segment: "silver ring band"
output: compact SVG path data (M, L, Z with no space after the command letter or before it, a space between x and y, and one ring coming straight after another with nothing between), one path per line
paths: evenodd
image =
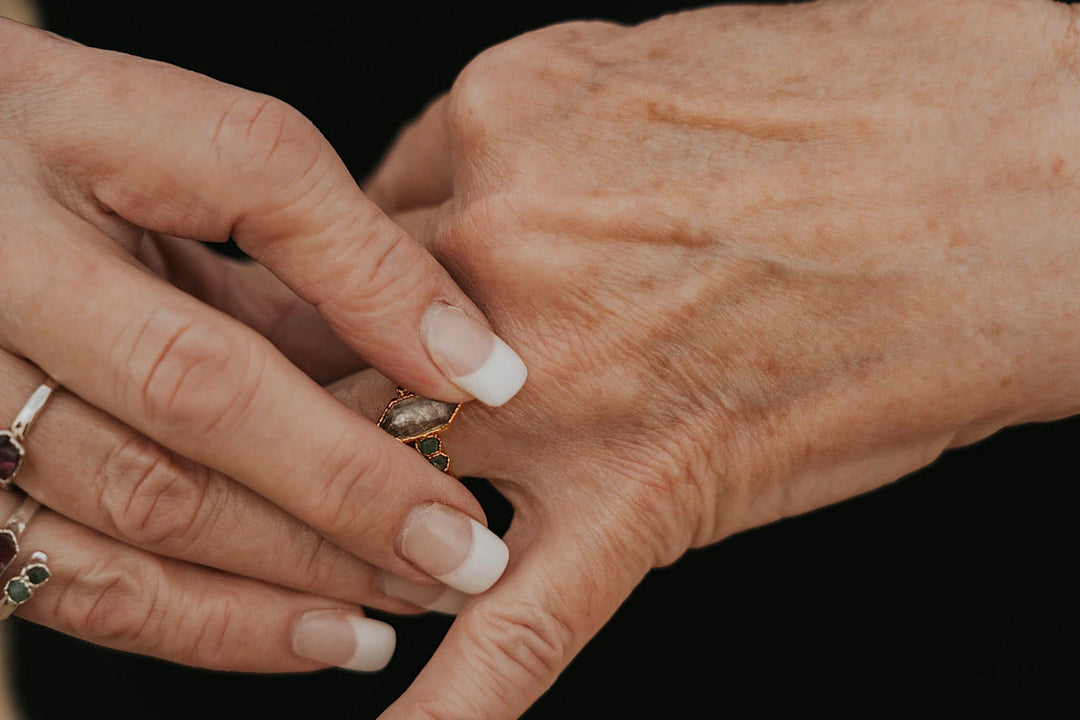
M55 381L48 377L34 392L17 415L9 430L0 432L0 489L10 488L21 466L26 453L24 444L26 436L34 422L58 386Z
M18 413L9 430L0 432L0 488L10 489L25 456L24 442L27 434L36 419L59 385L48 376L31 396ZM35 588L50 580L51 573L46 563L47 557L43 552L34 552L18 574L7 581L0 596L0 621L10 617L18 607L31 599ZM0 530L0 576L20 554L20 539L27 525L40 506L39 502L27 494Z
M58 388L58 384L51 378L46 378L41 385L37 388L17 415L11 426L11 433L19 440L24 440L26 435L40 411L46 404L54 391Z
M47 565L47 556L42 552L34 552L19 573L8 580L4 585L3 592L0 596L0 621L10 617L17 608L32 598L35 588L47 582L52 575ZM40 506L38 501L27 494L0 530L0 576L6 570L19 554L19 540L27 525Z

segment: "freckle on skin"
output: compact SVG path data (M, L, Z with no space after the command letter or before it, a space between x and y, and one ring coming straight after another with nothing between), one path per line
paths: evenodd
M1052 173L1056 175L1060 174L1064 168L1065 164L1065 160L1062 156L1056 156L1052 163Z

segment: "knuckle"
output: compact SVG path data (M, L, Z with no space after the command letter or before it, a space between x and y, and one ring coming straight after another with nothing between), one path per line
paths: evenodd
M532 295L541 286L558 285L560 299L576 289L571 280L581 271L578 265L582 256L576 253L548 253L538 262L539 234L533 231L543 210L543 199L527 197L529 191L518 188L511 191L486 194L464 204L451 216L441 220L433 233L432 251L440 263L449 269L475 301L482 305L492 288L472 279L488 277L494 272L511 280L498 291L518 294L522 297ZM595 305L595 290L588 305Z
M332 538L351 537L356 535L358 528L372 529L366 508L379 508L383 513L394 504L385 497L391 490L389 459L386 451L377 444L368 445L362 453L355 453L356 438L343 438L336 449L331 452L316 473L318 492L313 495L317 504L311 513L316 527Z
M176 649L179 659L189 665L212 668L224 667L229 668L244 660L246 644L236 631L237 603L233 597L227 596L220 598L218 602L208 604L195 594L187 593L177 605L180 606L177 637L184 638Z
M348 312L362 314L373 310L380 314L385 312L385 303L393 304L401 298L415 297L414 292L424 289L416 285L426 278L426 273L411 271L425 266L424 254L420 248L394 227L381 223L369 223L361 233L357 242L364 261L348 269L349 280L338 284L342 291L335 301Z
M471 634L470 640L484 651L479 655L484 676L495 679L496 683L505 683L506 687L491 687L490 691L500 694L512 691L519 686L523 678L544 687L565 667L573 653L574 634L571 625L550 610L532 602L519 602L488 610L478 617L467 629Z
M121 381L129 384L137 394L136 403L143 416L153 423L167 425L170 431L185 433L192 439L206 439L231 419L243 417L250 409L258 390L266 359L241 332L224 331L185 313L160 310L150 318L131 347L131 360L125 366L132 371L132 377L123 377Z
M299 579L299 588L318 589L332 588L339 583L337 572L341 555L340 549L314 531L307 528L305 536L297 541L298 570L296 575Z
M117 446L105 461L99 475L104 483L100 502L103 511L121 538L138 546L189 545L200 530L208 503L207 499L209 480L208 471L194 464L189 467L148 439L137 436Z
M513 252L499 252L504 246L523 244L522 237L528 233L531 209L529 200L506 194L499 194L479 198L465 205L452 217L445 220L437 233L437 241L442 252L452 252L456 259L464 260L470 253L481 253L485 264L506 254L506 262L513 262Z
M447 118L450 132L467 150L477 145L482 145L489 134L507 115L512 108L513 101L506 90L514 84L525 80L519 71L528 66L522 47L526 42L521 38L487 48L466 65L452 86L448 99Z
M281 177L297 178L306 176L322 155L323 139L316 127L299 111L287 103L273 97L247 91L238 90L224 101L210 117L215 123L210 147L226 167L262 185L266 182L268 167L289 169Z
M413 716L422 720L449 720L453 718L500 716L512 708L531 703L540 690L547 687L568 663L573 652L574 635L570 625L548 610L532 602L519 602L475 615L463 627L467 642L476 650L467 656L468 670L471 681L468 693L447 693L422 699L411 711Z
M628 557L641 557L648 566L664 566L674 563L691 547L703 544L698 539L714 532L709 512L713 506L709 505L700 485L687 475L651 476L638 473L631 478L630 489L622 504L613 510L619 521L619 527L612 541L620 543L622 552Z
M66 633L112 645L135 646L150 650L162 641L158 620L161 616L161 569L152 557L115 554L85 568L74 576L57 601L56 616L59 629Z
M447 114L451 134L464 145L483 144L506 129L509 125L524 118L536 118L538 110L559 106L572 94L572 90L589 82L600 64L595 59L597 43L605 41L620 27L611 23L576 21L553 26L525 34L481 52L460 73L450 92Z
M109 646L204 667L233 667L244 654L245 643L235 634L236 599L225 594L212 604L196 593L170 593L165 580L165 569L154 555L117 553L85 568L73 576L58 598L56 608L56 628L62 632Z

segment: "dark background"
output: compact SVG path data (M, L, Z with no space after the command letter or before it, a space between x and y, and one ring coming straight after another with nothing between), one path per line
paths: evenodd
M766 717L1002 717L1033 718L1080 717L1080 597L1075 550L1079 536L1076 444L1080 421L1009 430L972 448L951 452L929 469L873 494L691 553L676 565L653 573L526 718ZM495 2L199 2L51 0L43 3L48 28L82 42L172 62L228 82L279 96L301 109L322 129L358 178L370 171L399 126L450 84L463 65L481 49L530 29L566 19L601 18L633 22L684 6L629 2L551 2L525 5ZM399 631L399 652L387 670L371 677L333 671L301 676L259 676L205 672L100 649L21 621L14 621L16 688L29 718L221 718L374 717L404 689L433 650L449 622L448 618L390 618ZM472 481L496 528L506 526L508 510L483 482Z

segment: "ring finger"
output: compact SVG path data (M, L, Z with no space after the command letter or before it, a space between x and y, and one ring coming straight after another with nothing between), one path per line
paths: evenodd
M27 443L26 465L20 469L16 482L25 492L62 515L116 539L148 551L305 591L395 612L416 612L416 606L389 598L376 587L374 567L322 538L316 531L262 497L217 472L178 456L69 393L58 391L40 416ZM30 364L0 350L0 423L14 417L41 379L41 373Z
M370 671L381 669L390 659L396 643L391 626L365 617L358 607L165 558L108 538L44 508L32 517L19 541L22 547L47 553L48 579L27 592L27 566L37 553L24 552L14 564L19 593L10 582L5 585L6 610L19 598L15 613L29 620L100 645L205 668L252 672L298 672L318 669L333 664L355 670ZM16 494L0 494L0 508L5 516L13 512L18 502Z

